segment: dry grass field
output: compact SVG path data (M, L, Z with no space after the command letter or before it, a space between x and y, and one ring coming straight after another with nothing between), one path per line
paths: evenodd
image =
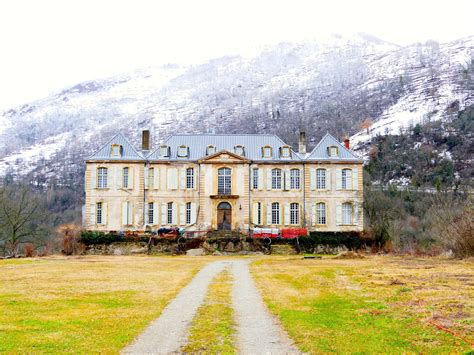
M89 256L69 258L56 257L36 259L0 260L0 352L31 353L99 353L116 353L144 329L150 321L158 317L164 307L209 259L203 258L186 258L126 256L115 257Z
M464 261L430 258L390 257L383 256L354 260L338 260L330 258L304 260L300 257L265 258L253 264L252 272L269 308L280 320L300 349L309 353L460 353L472 351L474 342L474 260Z

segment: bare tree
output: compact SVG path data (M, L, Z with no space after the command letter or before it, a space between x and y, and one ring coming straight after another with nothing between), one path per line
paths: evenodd
M30 189L26 186L20 186L10 185L0 189L0 243L3 247L5 254L11 256L17 256L21 243L27 243L38 244L45 232L45 209L40 199L32 193Z

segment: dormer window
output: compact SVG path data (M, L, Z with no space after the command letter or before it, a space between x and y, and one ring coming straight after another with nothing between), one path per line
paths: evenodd
M188 157L189 155L189 148L187 146L183 145L182 145L178 147L178 151L177 153L178 157Z
M272 148L269 146L266 146L262 147L262 157L265 158L271 158L272 156Z
M335 146L332 146L328 147L328 155L331 157L337 157L338 155L338 148Z
M170 149L167 145L164 145L160 146L160 156L163 157L169 157L170 155Z
M289 146L284 146L280 148L280 157L283 158L290 158L291 154L291 151Z
M236 145L234 148L235 155L236 154L241 156L245 156L245 150L243 146L241 145Z
M208 156L216 153L216 147L212 145L208 145L206 151L206 155L208 155Z
M111 156L116 157L121 157L122 155L123 149L121 145L117 144L112 144L111 149Z

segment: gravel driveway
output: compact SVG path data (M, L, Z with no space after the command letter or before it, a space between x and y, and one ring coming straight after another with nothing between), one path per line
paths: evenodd
M237 327L236 342L238 352L242 354L293 354L300 353L275 319L268 311L251 277L247 260L230 260L228 261L215 261L204 267L193 279L163 311L159 318L152 322L150 326L130 345L123 349L122 354L160 354L179 353L181 348L187 343L188 331L192 321L199 307L203 303L209 286L215 276L227 268L231 268L234 280L232 299Z

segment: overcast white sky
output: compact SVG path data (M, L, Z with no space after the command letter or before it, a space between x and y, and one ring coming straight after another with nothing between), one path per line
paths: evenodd
M366 32L395 43L406 44L432 39L446 41L474 34L472 18L474 11L474 0L399 0L395 1L371 0L330 0L326 1L296 0L281 1L275 0L176 0L162 1L132 0L128 1L114 0L0 0L0 110L45 96L52 91L81 81L109 76L148 66L171 62L197 63L216 56L246 52L252 48L284 41L301 40L331 33L344 33Z

